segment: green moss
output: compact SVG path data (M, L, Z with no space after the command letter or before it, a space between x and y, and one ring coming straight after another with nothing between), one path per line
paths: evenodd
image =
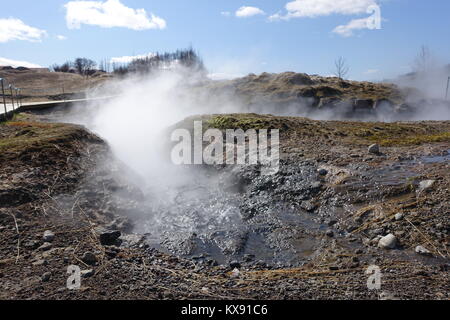
M223 130L228 129L243 129L244 131L250 129L282 129L281 122L280 120L270 116L266 116L253 114L234 114L232 115L222 115L214 116L210 119L206 121L206 129L210 128L214 128Z
M5 126L10 127L10 135L0 138L0 153L10 152L11 153L21 152L32 149L35 150L43 150L49 148L53 148L55 144L60 143L58 142L69 140L76 132L76 127L62 124L38 123L22 121L10 121L4 124Z
M442 132L444 133L434 134L411 135L399 137L373 139L378 143L383 146L403 146L418 145L426 143L450 142L450 132Z

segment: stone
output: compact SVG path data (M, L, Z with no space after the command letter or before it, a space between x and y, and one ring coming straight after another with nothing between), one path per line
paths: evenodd
M331 220L327 221L327 225L331 227L332 226L338 223L338 221L333 219L329 219Z
M333 237L334 235L334 234L333 230L328 230L327 229L326 234L328 237Z
M318 174L321 176L326 176L328 174L328 170L327 170L323 168L319 169L318 170Z
M418 191L419 193L430 190L432 188L436 181L434 180L425 180L421 182L420 182Z
M429 250L422 246L416 246L415 251L417 254L431 256L429 255L433 255L432 254Z
M393 249L396 247L397 243L397 239L394 234L389 234L386 236L381 238L378 243L378 247L386 249Z
M47 265L48 263L45 259L42 259L38 260L32 263L33 266L40 266Z
M43 251L47 251L51 249L52 248L52 244L47 242L45 243L38 248L38 250Z
M92 277L95 273L93 269L88 269L90 270L82 270L80 273L81 277L83 278L87 278Z
M399 221L403 219L403 214L401 213L396 213L394 217L396 221Z
M230 268L234 269L242 267L241 266L241 264L237 261L232 261L230 264Z
M52 231L48 230L46 230L43 235L42 240L45 242L52 242L54 240L55 236L55 235Z
M48 282L51 278L51 274L52 276L51 272L47 272L43 274L41 278L42 282Z
M380 149L378 144L374 144L370 146L369 145L368 151L369 153L374 154L378 154L380 153Z
M105 231L100 232L99 239L100 237L100 242L101 244L106 246L113 245L120 245L120 242L121 232L116 230L114 231L105 230Z
M93 265L98 261L96 255L91 252L85 252L82 258L82 261L89 265Z
M235 268L231 273L231 275L234 279L235 278L239 277L240 273L239 269Z

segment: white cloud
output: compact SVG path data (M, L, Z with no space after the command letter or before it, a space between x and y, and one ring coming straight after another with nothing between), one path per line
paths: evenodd
M300 18L307 17L312 18L320 16L326 16L334 14L351 15L365 13L369 7L376 4L376 0L296 0L287 3L285 7L287 11L287 15L282 15L278 13L269 17L270 20L286 19L287 20L291 18Z
M9 66L17 68L18 67L37 68L43 68L40 65L24 61L19 61L0 57L0 66Z
M375 74L379 72L379 70L377 69L370 69L366 71L365 74Z
M129 63L136 59L151 58L155 56L155 54L153 53L150 53L142 55L129 56L115 57L110 60L110 63L114 63L125 64Z
M256 7L246 6L244 6L240 8L235 12L236 17L243 18L249 17L257 15L264 15L265 13L264 11Z
M61 41L67 40L67 37L62 35L57 35L56 38Z
M11 18L6 19L0 19L0 43L4 43L13 40L22 40L34 42L39 42L47 34L45 30L41 30L27 25L19 19Z
M158 17L151 13L149 18L145 9L133 9L125 6L118 0L108 0L104 2L98 1L71 1L65 4L66 11L66 22L69 29L78 29L84 24L98 26L106 28L119 27L129 28L133 30L162 29L166 28L166 22L163 18Z
M358 30L367 29L368 27L368 19L370 19L370 16L369 18L355 19L350 21L348 24L344 25L337 26L333 31L335 33L340 35L344 37L349 37L353 36L353 32L354 30Z
M228 17L232 14L228 11L224 11L220 13L222 14L220 15L227 17Z

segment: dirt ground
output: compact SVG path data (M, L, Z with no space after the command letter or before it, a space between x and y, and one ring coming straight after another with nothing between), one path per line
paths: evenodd
M450 122L377 123L314 121L303 118L248 115L209 116L203 118L207 126L219 128L281 128L282 171L270 181L272 186L267 193L253 171L244 172L251 178L244 182L246 190L241 193L244 204L242 212L249 224L258 222L267 203L265 199L278 199L281 195L300 212L307 215L322 227L304 231L315 240L314 250L300 266L279 266L250 259L219 265L207 257L185 258L155 250L145 240L144 235L132 233L136 224L111 204L112 194L121 189L123 205L138 201L142 195L136 187L110 173L128 170L119 160L110 161L108 167L97 167L98 163L111 158L109 147L103 140L80 126L47 122L44 115L20 114L12 121L0 125L0 299L429 299L448 300L450 289L449 272L449 249L450 177L449 172ZM81 288L73 291L67 288L69 265L79 266L82 271ZM369 290L367 268L375 264L381 272L381 289ZM379 248L380 238L393 234L398 241L392 249ZM315 186L302 190L302 195L296 195L296 182L308 181ZM291 173L299 168L310 172L305 181ZM380 153L368 153L368 146L377 143L380 147ZM292 243L292 239L282 240L280 246ZM111 231L120 231L120 239L113 235ZM415 252L420 245L427 251Z

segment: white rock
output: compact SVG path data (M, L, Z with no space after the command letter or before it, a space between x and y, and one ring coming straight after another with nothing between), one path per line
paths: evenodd
M397 220L398 221L403 219L403 214L401 213L397 213L395 216L395 220Z
M426 191L432 188L436 181L434 180L425 180L421 182L420 181L418 192L420 193L424 191Z
M378 243L378 247L388 249L392 249L396 247L397 243L397 239L394 234L389 234L386 236L381 238Z
M415 252L422 255L431 255L431 252L429 250L422 246L418 246L415 248Z
M231 275L234 279L235 278L239 277L240 273L239 269L235 268L231 273Z

